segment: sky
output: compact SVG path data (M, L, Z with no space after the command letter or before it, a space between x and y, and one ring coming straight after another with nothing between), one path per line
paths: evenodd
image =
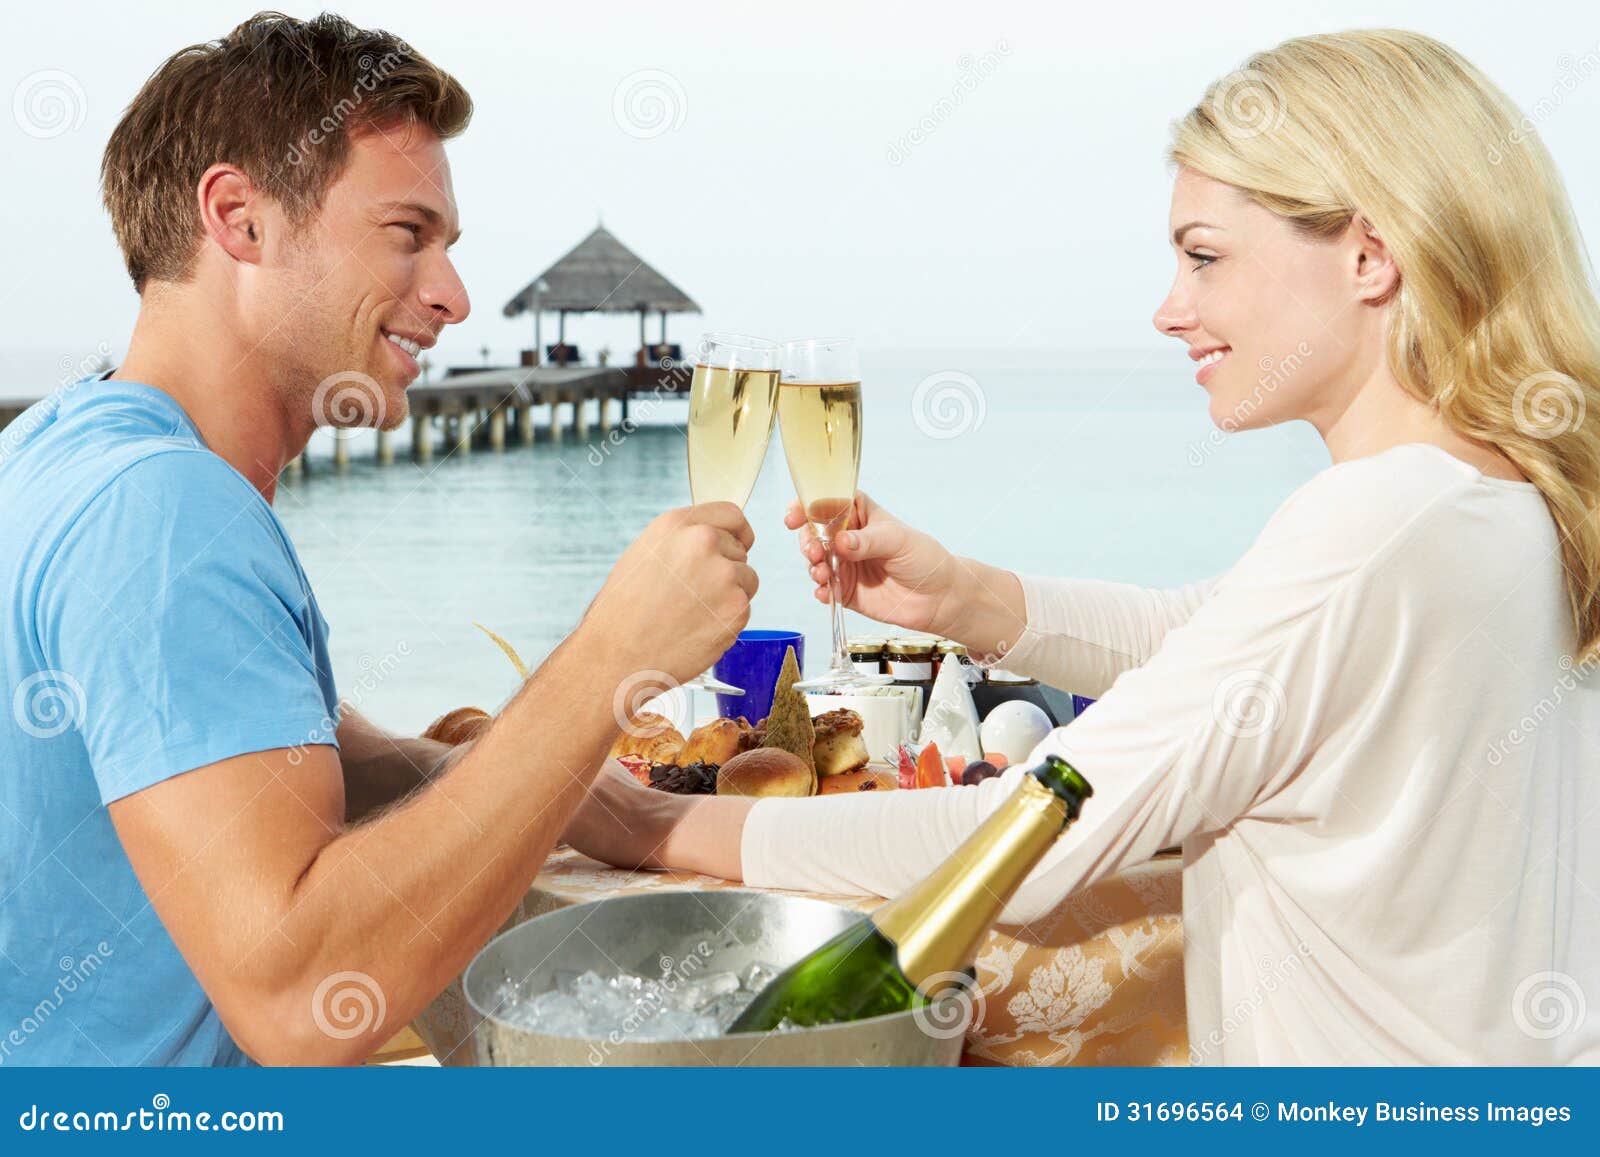
M704 316L674 319L668 333L685 344L710 327L781 337L842 333L885 349L1146 349L1160 342L1149 320L1175 268L1164 233L1172 177L1162 157L1171 122L1195 103L1210 80L1290 35L1372 25L1409 27L1441 38L1475 61L1526 110L1546 102L1538 128L1562 169L1590 245L1600 233L1600 11L1590 2L1506 5L1399 2L1068 5L1049 3L598 3L362 3L336 9L358 24L387 27L462 80L477 104L471 129L449 147L464 235L455 252L475 308L434 350L434 365L504 363L532 339L531 322L503 318L502 304L600 221L700 303ZM12 8L0 47L0 91L11 96L11 116L0 115L0 204L7 235L0 278L0 393L53 385L61 367L102 346L119 356L138 308L96 189L99 154L122 109L165 57L182 46L223 34L256 5L176 2L128 6L70 1ZM568 339L629 357L636 341L637 317L572 319ZM318 7L284 2L285 11L309 17Z

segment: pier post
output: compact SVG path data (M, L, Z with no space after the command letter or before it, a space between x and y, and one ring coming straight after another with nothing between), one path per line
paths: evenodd
M557 395L552 397L550 404L550 412L548 428L550 440L554 442L560 442L562 438L562 430L559 418L560 397Z
M333 437L333 445L332 460L335 467L341 469L348 468L348 449L346 431L336 428L332 431Z
M459 414L457 419L458 423L455 450L464 457L470 455L472 444L472 436L475 424L475 412L468 410Z
M426 415L417 412L412 418L413 457L420 462L432 461L433 452L430 418Z
M377 430L376 460L379 465L391 465L394 460L394 451L391 431L384 429Z
M573 407L573 427L579 441L586 441L588 436L588 416L586 400L581 393L574 398Z
M609 433L612 427L610 415L611 397L602 395L598 400L598 423L602 434Z
M534 429L532 415L532 406L522 405L517 408L517 427L522 445L532 445L534 441Z
M497 406L489 415L489 448L494 451L503 451L505 447L506 433L506 409L502 406Z

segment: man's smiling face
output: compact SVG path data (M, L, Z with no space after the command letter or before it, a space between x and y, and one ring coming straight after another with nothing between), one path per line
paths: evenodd
M462 322L471 310L467 294L447 250L461 234L449 167L442 142L431 131L411 123L363 129L352 135L347 164L326 191L316 216L286 230L274 305L282 319L270 344L281 359L277 380L286 387L288 404L302 413L307 406L322 426L395 428L407 417L406 387L420 374L418 359L446 325Z

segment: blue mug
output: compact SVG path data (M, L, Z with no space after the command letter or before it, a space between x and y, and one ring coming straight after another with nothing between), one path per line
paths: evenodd
M796 631L752 629L741 632L735 642L717 661L713 669L716 678L746 691L743 696L717 694L718 715L731 718L743 716L753 725L770 714L775 687L788 648L793 647L802 674L804 670L804 636Z

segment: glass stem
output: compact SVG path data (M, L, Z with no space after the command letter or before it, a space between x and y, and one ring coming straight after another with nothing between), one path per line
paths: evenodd
M853 670L849 665L847 653L840 585L834 539L830 538L822 541L828 561L832 642L832 660L831 669L836 672L847 672Z

